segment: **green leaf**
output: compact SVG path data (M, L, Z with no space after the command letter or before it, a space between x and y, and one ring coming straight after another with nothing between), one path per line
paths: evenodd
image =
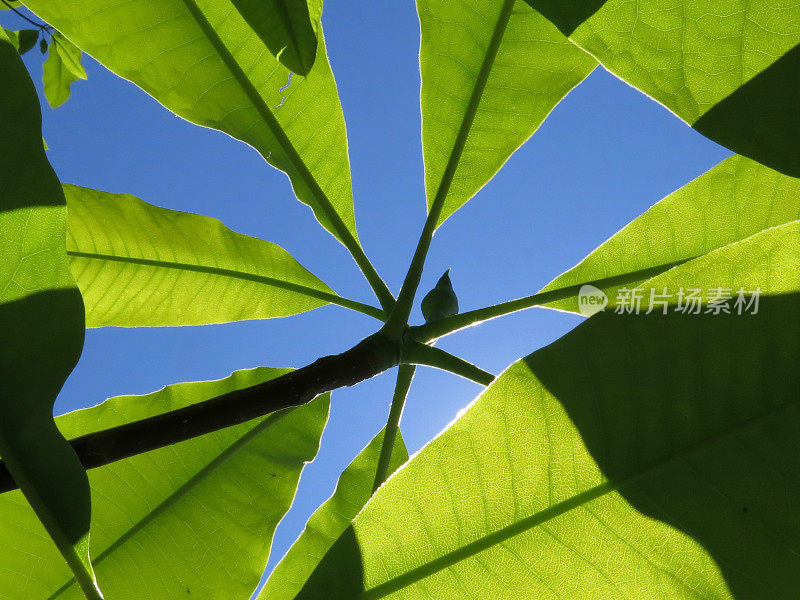
M609 70L656 100L703 134L735 151L789 175L800 176L800 120L796 114L800 101L800 19L800 6L789 0L682 0L670 3L659 0L586 0L564 3L553 0L525 0L559 27L572 41L595 57Z
M800 460L795 449L800 429L800 318L799 294L763 297L758 314L597 315L560 340L514 364L453 423L422 450L378 491L330 551L298 599L402 599L567 598L571 600L620 599L794 599L800 582ZM798 245L789 263L780 252L762 276L797 278Z
M71 268L86 303L88 326L161 326L206 324L292 315L322 306L331 301L348 304L280 247L272 243L233 232L216 219L155 207L129 195L108 193L64 184L69 210L67 247Z
M71 91L71 85L80 78L73 70L71 66L64 61L64 52L60 51L61 43L57 38L57 33L53 33L52 39L47 58L43 66L43 74L44 92L49 104L54 109L60 106L69 99Z
M54 32L52 37L54 46L61 58L64 66L76 77L80 79L87 79L87 74L81 63L82 53L74 44L58 32Z
M24 54L34 47L39 38L39 30L25 29L18 32L18 50L20 55Z
M303 532L273 571L258 597L259 600L293 600L325 554L371 497L385 430L382 430L359 454L340 476L334 493L309 519ZM408 460L408 454L399 431L392 450L388 472L393 472Z
M437 224L441 223L467 201L491 179L512 154L533 134L556 104L594 68L597 62L571 44L550 22L521 2L493 0L417 0L422 37L420 49L422 128L426 191L429 211L438 197L443 206Z
M258 583L268 556L274 530L292 502L303 465L315 457L330 405L327 393L306 405L91 470L89 476L94 497L93 546L101 550L95 561L98 577L110 599L164 600L190 598L194 600L230 600L248 598ZM37 526L15 492L0 496L0 539L4 540L0 553L4 573L0 598L44 598L63 600L79 598L70 576L39 536ZM224 380L176 384L144 396L120 396L92 408L59 416L58 423L67 436L73 437L170 411L274 378L288 370L259 368L237 372Z
M115 0L31 0L27 4L35 13L116 74L137 84L171 111L193 123L222 131L255 147L271 165L289 174L297 197L312 208L319 221L347 246L357 244L345 123L322 34L320 33L315 67L306 79L297 78L282 92L290 71L276 59L230 3L220 0L148 0L120 3Z
M305 76L309 73L314 63L317 52L317 39L321 26L322 0L232 0L233 4L275 57L291 71Z
M41 116L37 94L17 51L0 30L0 72L4 73L0 92L0 143L8 149L0 166L0 329L4 333L0 353L3 374L0 378L0 454L27 499L78 580L87 598L100 598L89 557L89 531L91 506L88 482L81 463L54 423L52 412L56 396L81 355L84 336L84 312L81 298L68 269L65 244L66 208L61 186L45 155L41 135ZM36 578L42 575L40 565L32 565L24 579ZM41 543L49 550L55 551L49 539L40 536Z
M620 287L633 288L645 281L686 261L701 256L770 228L800 219L800 180L779 173L741 156L732 156L665 198L629 224L595 250L576 266L558 277L544 288L543 293L577 286L568 297L545 306L579 313L578 286L590 283L606 293L612 307ZM684 285L697 283L686 279Z

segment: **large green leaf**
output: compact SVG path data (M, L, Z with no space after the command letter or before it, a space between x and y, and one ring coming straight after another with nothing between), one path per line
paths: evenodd
M382 430L359 454L340 476L334 493L309 519L303 532L273 571L258 597L259 600L293 600L331 546L347 528L372 495L385 430ZM395 439L389 466L389 473L393 472L408 460L408 454L399 432Z
M89 598L100 598L89 558L89 532L91 508L88 480L79 459L53 422L53 404L63 384L80 357L84 336L84 312L81 298L68 269L65 244L66 208L60 184L44 153L41 134L41 115L36 92L16 49L0 29L0 143L5 150L0 166L0 329L3 338L0 347L0 454L23 492ZM38 565L32 565L25 578L35 578L42 574ZM42 540L49 551L55 551L48 539Z
M532 135L556 104L595 67L596 62L569 42L552 24L521 1L477 0L417 0L422 39L420 52L422 129L426 190L429 210L438 194L443 208L438 220L439 225L468 200L493 177L514 151Z
M321 26L322 0L231 0L247 22L279 61L292 71L307 76L314 63L317 52L318 36Z
M559 27L575 43L597 58L606 68L661 103L700 132L735 151L790 175L800 176L800 108L800 6L792 0L682 0L671 2L664 0L580 0L572 3L553 0L525 0Z
M800 294L763 297L757 314L598 314L560 340L511 366L446 430L424 448L378 491L328 554L298 599L404 599L567 598L571 600L684 599L790 600L796 598L800 579L800 454L795 443L800 432L800 318ZM796 226L794 252L765 253L761 281L798 279L799 232Z
M324 394L312 403L89 471L94 500L93 545L100 550L95 562L98 578L109 598L116 600L229 600L248 598L257 585L268 557L273 532L292 502L303 466L315 456L328 413L329 396ZM0 538L1 599L77 599L79 595L68 573L42 540L39 528L16 492L0 495ZM68 436L73 437L166 412L274 378L287 370L259 368L237 372L223 380L172 385L150 395L117 397L92 408L60 416L57 423Z
M688 260L699 257L773 227L800 219L800 180L779 173L741 156L732 156L659 202L604 243L573 268L558 277L541 291L548 292L575 286L568 297L545 305L555 308L576 312L580 310L577 293L582 284L592 283L608 295L609 302L612 307L621 287L633 288L650 278ZM696 283L686 279L684 285Z
M311 206L321 223L342 241L344 233L356 238L345 123L321 32L314 67L307 78L296 78L283 92L290 71L279 62L227 0L144 0L120 3L115 0L32 0L26 3L36 14L65 34L72 42L115 73L136 83L174 113L196 124L218 129L255 147L269 163L288 174L299 200Z
M233 232L216 219L152 206L133 196L107 193L70 185L64 185L69 210L67 247L71 269L87 305L87 326L156 326L210 324L246 319L279 317L306 311L340 299L323 283L304 268L284 250L275 244Z

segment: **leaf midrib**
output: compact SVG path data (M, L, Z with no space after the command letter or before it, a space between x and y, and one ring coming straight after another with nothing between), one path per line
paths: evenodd
M157 260L79 251L68 250L66 255L85 259L127 263L161 268L196 272L249 281L294 292L358 311L380 320L384 314L379 309L360 302L344 298L334 293L327 292L299 284L263 275L259 275L233 269L187 263Z
M269 415L259 423L236 440L206 465L174 491L115 540L92 561L93 565L97 565L124 543L181 498L241 448L266 429L275 424L290 413L293 409L288 409ZM46 599L54 600L73 585L76 581L73 577Z
M327 197L309 170L260 94L214 29L194 0L182 0L186 8L202 31L242 90L247 96L289 159L294 165L336 230L337 234L353 238Z
M547 508L465 545L366 591L360 596L361 600L376 600L403 589L434 574L482 552L493 546L497 545L609 493L616 491L657 470L676 460L700 450L716 442L731 436L800 404L800 397L774 407L768 411L745 420L736 425L683 448L674 453L646 466L617 482L607 481Z
M474 83L465 111L438 188L430 208L430 213L438 224L439 218L457 170L484 93L486 85L490 76L514 7L516 0L506 0L499 12L497 21L493 30L481 66Z

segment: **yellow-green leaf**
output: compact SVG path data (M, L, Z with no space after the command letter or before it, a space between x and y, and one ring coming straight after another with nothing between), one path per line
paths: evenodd
M315 511L308 521L302 533L272 572L257 600L293 600L310 575L333 544L347 528L372 495L385 430L382 430L359 454L342 473L332 496ZM401 434L398 430L389 463L389 473L393 472L409 459Z
M377 492L326 556L297 599L331 600L536 598L685 600L702 598L794 600L800 581L800 524L795 517L800 499L800 460L795 449L800 429L800 318L800 294L763 296L758 314L598 314L560 340L512 365L453 423L422 450ZM792 257L785 251L767 252L759 279L797 277L797 242Z
M54 32L52 36L52 44L56 49L62 60L63 65L76 77L80 79L87 79L87 74L81 62L82 54L80 50L70 41L58 32Z
M287 316L316 308L331 302L348 304L280 247L269 242L233 232L214 218L155 207L131 195L107 193L71 185L64 185L69 210L67 250L70 257L70 267L87 304L87 326L166 326L206 324Z
M564 298L544 305L554 308L576 312L580 311L578 292L581 285L592 284L608 296L609 305L613 306L620 287L633 288L650 278L692 259L703 256L765 230L800 219L800 179L784 175L741 156L733 156L660 201L605 242L577 265L555 279L541 291L548 292L563 290L569 294ZM687 287L696 283L688 279L683 282Z
M492 178L513 153L533 134L557 103L593 69L597 62L568 41L552 24L520 0L417 0L422 39L420 52L422 129L426 192L429 211L437 198L442 207L437 224L441 223L467 201Z
M193 123L217 129L256 148L270 164L288 174L298 198L312 208L319 221L347 246L357 244L345 123L333 75L329 65L323 37L320 32L315 67L306 78L295 77L285 90L290 71L278 61L228 0L143 0L121 3L114 0L32 0L26 3L35 13L67 36L73 43L118 75L134 82L170 110Z
M322 0L231 0L234 5L250 26L259 36L275 57L291 71L303 75L308 75L316 59L318 39L321 27Z
M82 77L75 72L74 58L69 51L62 50L63 37L59 38L58 34L54 33L52 42L49 47L48 55L43 66L43 80L45 97L52 108L56 108L62 105L69 99L71 92L71 85L80 78L85 78L85 70ZM77 66L81 64L78 59Z

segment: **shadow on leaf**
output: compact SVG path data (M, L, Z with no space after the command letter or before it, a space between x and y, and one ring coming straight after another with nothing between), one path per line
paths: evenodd
M748 81L701 116L693 125L696 130L713 140L739 153L792 177L800 177L800 146L797 141L800 136L800 45L797 45L763 71Z
M758 314L728 315L628 315L602 314L547 348L528 357L526 363L544 385L562 403L596 462L625 499L642 513L680 529L703 545L719 566L735 599L795 598L800 584L800 456L796 444L800 431L800 296L794 294L761 299Z

